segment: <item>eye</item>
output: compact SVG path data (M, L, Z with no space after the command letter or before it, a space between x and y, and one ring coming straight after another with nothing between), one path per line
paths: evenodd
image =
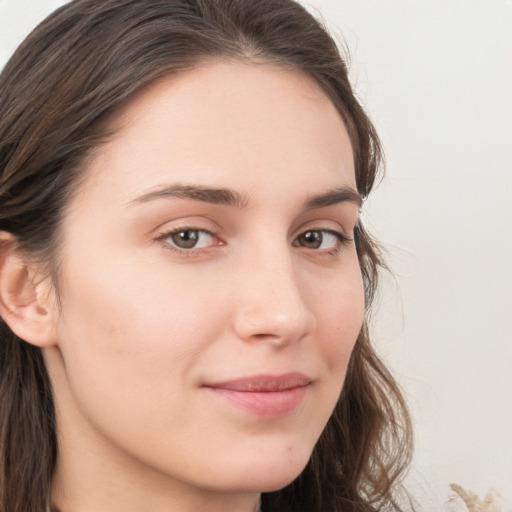
M316 250L324 250L328 251L336 250L342 243L346 243L350 240L346 236L341 233L328 230L308 230L297 237L294 243L295 246Z
M214 235L205 230L197 229L180 229L176 231L168 233L161 237L162 240L177 248L182 250L206 248L215 244L215 239Z

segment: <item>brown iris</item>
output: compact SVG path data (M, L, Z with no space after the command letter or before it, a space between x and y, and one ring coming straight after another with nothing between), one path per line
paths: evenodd
M172 234L170 237L176 246L183 249L187 249L194 248L198 242L199 238L199 231L195 230L191 230L187 229Z

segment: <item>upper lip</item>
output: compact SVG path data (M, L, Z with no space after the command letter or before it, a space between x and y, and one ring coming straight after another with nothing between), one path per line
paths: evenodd
M207 384L206 387L230 390L244 392L277 392L309 385L313 380L302 373L294 372L278 375L272 375L264 374L245 377L224 381Z

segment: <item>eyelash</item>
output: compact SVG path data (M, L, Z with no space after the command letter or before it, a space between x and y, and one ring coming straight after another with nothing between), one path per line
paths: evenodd
M166 240L171 237L180 233L187 232L205 233L215 239L218 238L219 234L212 230L208 230L200 228L188 226L183 226L163 233L157 237L157 241L160 241L165 249L186 257L197 255L201 254L210 250L212 246L208 246L203 248L198 248L194 247L187 249L181 248ZM214 245L224 245L223 243Z
M335 256L339 254L344 248L353 242L353 238L352 238L341 232L333 230L325 229L312 228L305 231L298 235L295 239L293 243L294 247L302 247L298 243L299 238L304 236L310 233L319 233L331 235L335 238L337 242L335 246L329 250L313 249L317 252L331 256Z
M181 248L166 240L174 236L184 232L191 232L202 233L218 239L219 234L213 230L209 230L188 226L184 226L165 232L158 236L156 240L161 242L164 248L180 255L189 257L202 254L210 250L213 245L221 246L226 244L222 243L199 248L193 247L187 249ZM316 249L312 249L313 251L333 257L339 254L345 246L349 245L355 240L341 232L328 229L311 228L300 233L294 240L292 244L295 247L305 247L298 244L298 239L310 233L321 233L330 235L335 237L337 241L336 246L328 250Z

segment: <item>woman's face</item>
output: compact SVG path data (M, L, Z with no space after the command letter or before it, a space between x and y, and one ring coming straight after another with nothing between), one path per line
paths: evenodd
M60 468L80 464L84 475L89 469L100 478L128 473L134 482L162 482L188 489L246 492L275 490L292 481L304 467L340 395L349 358L362 324L364 304L362 280L352 235L359 207L350 142L344 124L332 104L311 79L298 72L264 64L214 63L157 83L133 99L116 120L117 134L94 155L77 194L70 201L62 226L60 310L56 315L56 345L45 351L56 398L60 444Z

